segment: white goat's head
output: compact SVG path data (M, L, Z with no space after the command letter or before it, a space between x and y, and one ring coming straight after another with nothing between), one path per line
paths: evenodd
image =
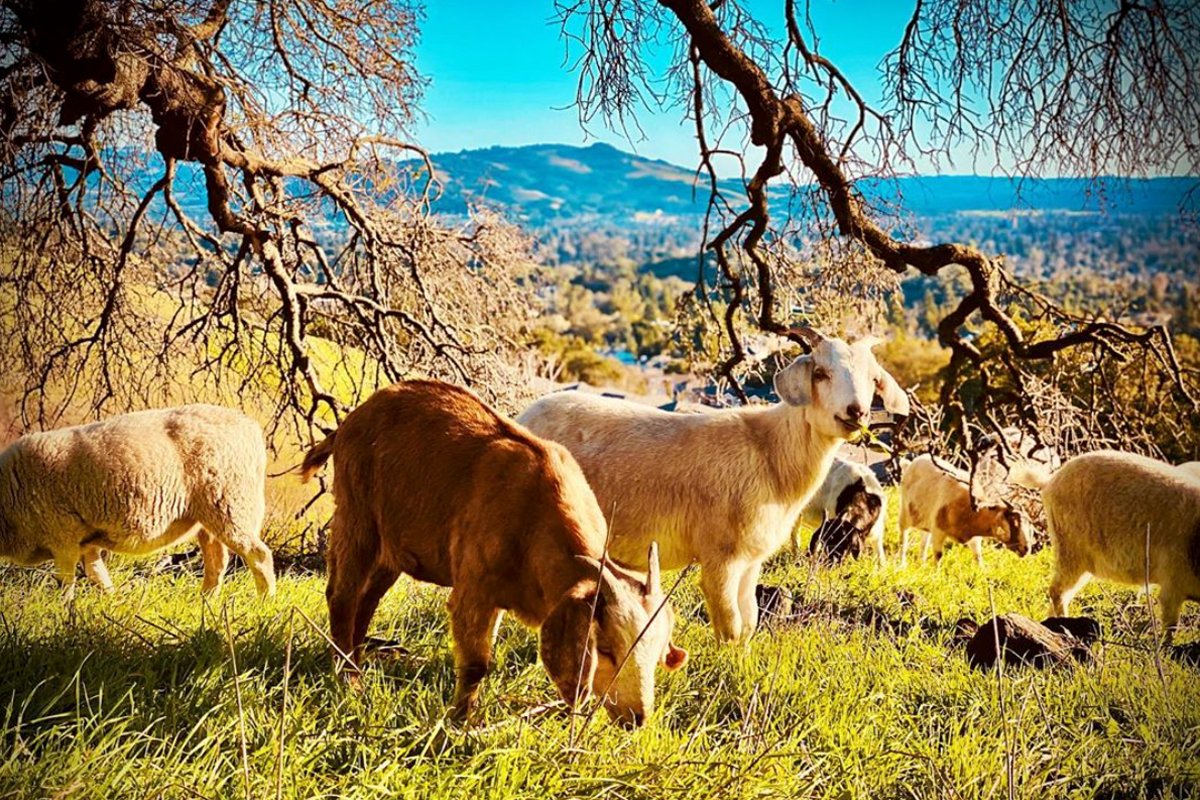
M796 329L811 345L811 352L798 358L775 375L775 389L782 401L793 406L811 406L817 411L812 420L819 433L836 438L850 438L869 421L874 396L878 395L888 411L898 415L907 415L910 410L907 396L892 376L879 365L870 349L880 342L873 338L862 339L852 345L836 338L827 337L810 328Z
M640 726L653 711L655 690L654 679L657 664L673 671L684 666L688 653L671 642L674 620L673 610L662 594L657 544L651 545L646 579L606 561L602 573L598 559L578 556L599 578L589 589L586 581L560 602L541 626L541 659L564 700L571 704L597 694L612 719L626 726Z

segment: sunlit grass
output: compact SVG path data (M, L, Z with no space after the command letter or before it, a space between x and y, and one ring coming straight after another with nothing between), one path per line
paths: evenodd
M763 581L792 588L799 602L820 604L804 624L763 628L744 650L718 646L704 621L694 574L677 592L678 641L692 653L684 672L660 675L657 711L645 728L630 734L605 723L602 712L588 725L550 714L523 721L517 715L553 699L553 688L537 663L536 636L512 620L502 625L496 670L486 679L480 714L471 730L445 729L441 718L454 687L444 590L402 579L382 603L373 633L402 642L407 652L372 665L358 693L333 678L322 632L326 623L321 575L284 575L276 599L260 602L245 571L232 573L218 603L201 602L198 576L185 572L152 573L146 562L117 562L110 597L86 586L68 605L47 570L3 569L0 581L0 797L352 797L1008 797L1009 780L1017 797L1188 797L1200 780L1200 684L1195 670L1162 656L1160 668L1145 633L1146 599L1133 591L1093 584L1080 595L1079 612L1097 615L1106 627L1096 664L1043 671L976 672L951 641L955 619L990 617L992 608L1043 617L1052 556L1047 550L1025 560L990 548L981 573L966 548L954 548L938 569L863 561L824 571L784 552L768 567Z

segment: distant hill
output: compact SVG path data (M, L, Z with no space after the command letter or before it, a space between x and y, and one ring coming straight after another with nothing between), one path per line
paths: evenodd
M515 218L536 227L584 217L621 224L653 222L703 214L708 197L705 181L696 184L693 170L659 160L649 159L600 143L585 147L551 144L490 148L435 154L432 160L445 191L436 209L444 213L462 214L472 202L502 208ZM1030 179L1023 181L982 176L907 177L893 182L860 184L860 189L873 201L888 202L900 199L904 212L918 216L1025 211L1093 212L1103 209L1126 214L1175 214L1187 200L1194 210L1197 200L1188 194L1200 183L1199 178L1163 178L1144 180L1109 179L1096 186L1083 179ZM773 201L785 205L788 193L781 187L773 192ZM739 181L723 181L726 189L739 191Z
M694 215L702 212L708 196L693 192L694 173L682 167L634 155L605 144L594 144L588 147L548 144L517 147L494 147L434 155L432 161L445 191L438 208L445 213L465 213L468 203L482 203L503 208L517 217L541 224L558 219L588 216L629 218L635 214L649 219L658 215Z

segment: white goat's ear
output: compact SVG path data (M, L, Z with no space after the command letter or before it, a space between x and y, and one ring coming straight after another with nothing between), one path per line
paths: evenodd
M862 348L870 351L877 346L883 343L883 340L878 337L872 336L867 336L857 341L854 346Z
M882 400L885 409L895 415L906 416L910 414L910 406L907 394L887 371L879 367L875 375L876 391Z
M812 403L812 372L813 360L811 355L805 355L798 358L786 367L775 374L774 381L774 387L777 394L785 403L794 406L803 406Z

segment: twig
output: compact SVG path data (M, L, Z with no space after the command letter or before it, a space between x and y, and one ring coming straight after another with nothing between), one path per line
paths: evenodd
M283 693L280 711L279 732L279 746L276 765L276 800L280 800L282 796L283 771L286 734L286 717L294 628L294 618L295 614L294 610L289 616L288 625L288 636L285 648L285 659L282 692Z
M238 712L238 723L240 750L245 792L247 800L251 799L249 766L248 761L248 749L245 731L244 709L233 634L228 614L228 604L222 608L222 614L231 660L235 690L235 695Z

